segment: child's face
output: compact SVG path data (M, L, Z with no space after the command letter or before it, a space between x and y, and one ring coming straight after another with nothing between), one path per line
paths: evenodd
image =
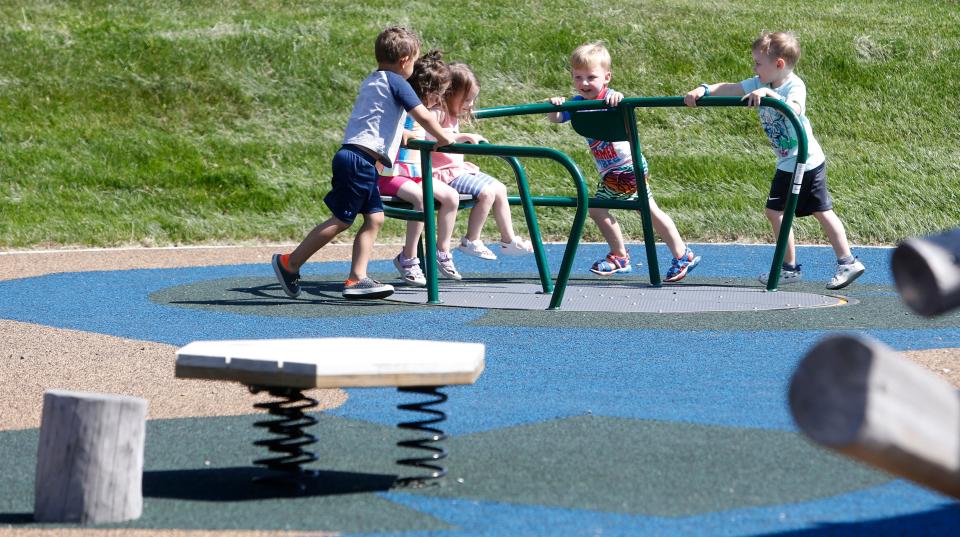
M781 58L771 57L758 51L753 51L753 71L759 77L761 84L779 83L787 73L785 69L785 61Z
M451 109L450 111L452 114L458 116L472 112L479 90L477 87L473 87L467 92L462 92L458 95L453 95L449 103Z
M611 75L610 71L598 65L587 67L576 67L572 68L572 77L574 86L576 90L584 99L591 100L598 99L600 94L609 83L611 79Z

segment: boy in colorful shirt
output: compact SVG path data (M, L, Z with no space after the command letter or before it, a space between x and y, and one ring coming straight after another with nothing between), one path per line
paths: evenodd
M585 138L594 158L600 177L595 197L601 199L626 200L636 200L638 195L636 174L629 141L610 142ZM611 57L605 46L599 41L582 45L573 52L570 59L573 83L577 93L571 100L604 100L609 106L617 106L623 98L622 94L608 87L611 77ZM664 280L668 282L680 281L699 264L700 260L684 243L672 219L658 207L649 188L649 175L647 161L641 152L639 167L647 187L647 193L653 226L658 235L662 238L672 253L673 260ZM620 225L608 208L589 207L589 215L594 220L610 248L606 257L595 262L590 270L596 274L604 276L620 273L629 273L632 269ZM546 117L555 124L571 120L570 112L553 112ZM548 99L553 105L561 105L565 100L562 96Z
M776 170L767 199L765 213L772 226L775 238L779 235L788 194L797 162L798 138L794 128L784 115L770 107L759 107L761 98L767 97L786 102L798 116L806 134L808 154L795 213L796 217L813 216L819 222L834 250L837 260L836 273L825 287L832 290L844 288L864 273L866 267L851 253L843 224L832 209L833 205L827 186L825 155L813 134L811 125L806 116L806 88L804 82L792 72L800 57L800 45L792 34L784 32L765 32L752 44L753 70L757 75L737 83L702 84L685 95L684 102L690 107L696 106L697 99L706 96L742 96L749 106L757 107L762 126L770 141L777 158ZM797 263L794 235L791 229L781 271L780 282L786 284L799 281L801 265ZM760 281L766 285L769 275L765 273L760 275Z
M407 81L420 54L420 39L414 32L402 27L391 27L380 33L375 44L375 53L379 68L362 83L346 128L342 147L333 158L332 188L323 200L333 214L330 218L314 228L290 254L274 254L271 264L284 292L294 299L301 293L299 268L315 253L336 236L350 227L358 214L363 214L364 222L354 240L350 275L344 284L343 297L349 299L368 298L385 298L393 293L393 287L367 277L367 267L377 235L384 221L383 208L377 185L377 166L389 167L401 141L403 124L408 112L438 140L437 146L448 145L454 141L422 103Z

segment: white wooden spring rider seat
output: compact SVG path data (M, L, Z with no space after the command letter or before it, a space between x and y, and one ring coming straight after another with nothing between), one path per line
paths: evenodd
M281 455L255 460L255 464L280 472L280 480L296 482L315 473L303 470L302 465L315 461L317 457L303 447L316 442L316 438L302 430L318 421L303 412L318 405L317 401L303 395L302 390L316 388L398 387L398 391L430 395L430 401L398 405L399 409L425 413L428 418L397 424L401 428L429 433L429 437L397 442L400 446L429 452L425 456L398 460L396 464L429 470L427 474L399 477L398 484L418 483L443 477L447 472L438 462L446 457L446 451L437 444L447 438L443 431L433 426L447 419L445 413L433 407L447 401L447 396L439 390L446 385L473 384L483 371L485 346L477 343L359 338L305 338L297 339L222 340L192 342L176 351L175 377L241 382L254 393L265 391L281 400L253 405L267 410L275 419L255 422L255 426L265 428L276 437L254 443Z

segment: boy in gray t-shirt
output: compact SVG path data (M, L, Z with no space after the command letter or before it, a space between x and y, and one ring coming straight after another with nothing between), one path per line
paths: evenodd
M697 99L706 96L742 96L749 106L758 107L761 98L768 97L786 102L798 116L804 129L808 143L808 155L795 214L798 218L811 215L819 222L835 252L837 259L836 273L826 287L832 290L844 288L865 272L865 266L851 253L843 224L832 209L832 199L827 189L825 156L813 134L811 125L806 116L806 88L802 80L792 72L800 56L799 43L792 34L783 32L765 32L753 44L752 49L754 77L735 83L702 84L685 95L684 101L687 106L696 106ZM798 137L791 123L777 110L767 107L759 107L760 121L777 157L777 166L766 204L766 215L772 226L776 238L779 234L798 151ZM794 236L791 230L781 272L781 284L799 281L801 265L797 263ZM761 273L760 281L766 284L769 276Z
M376 41L375 50L378 67L362 84L346 128L342 146L333 159L332 188L323 200L333 214L330 218L313 229L293 252L286 254L274 254L271 264L284 292L294 299L301 293L299 269L310 257L340 233L350 227L358 215L363 214L364 221L355 238L350 274L344 285L343 296L349 299L385 298L393 293L393 287L367 277L367 267L375 240L384 220L382 201L377 186L378 167L389 167L399 147L403 133L402 126L408 112L438 140L437 147L453 143L454 139L422 104L407 81L420 54L420 41L416 34L402 27L391 27L381 32Z

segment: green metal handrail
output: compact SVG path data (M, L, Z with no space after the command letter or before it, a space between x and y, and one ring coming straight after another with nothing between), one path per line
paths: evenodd
M431 151L472 155L482 155L506 158L516 174L520 195L520 202L523 207L545 293L552 293L549 309L558 309L562 303L564 291L571 272L575 255L587 216L588 192L583 175L570 157L560 151L550 148L522 146L504 146L492 144L457 144L436 148L433 141L409 140L406 147L420 151L422 176L426 178L432 177ZM516 157L543 158L558 162L570 173L576 193L576 208L573 225L567 243L555 285L551 286L548 267L533 209L537 198L530 195L525 172ZM424 224L426 274L429 304L439 304L438 274L436 256L436 229L432 180L422 180L424 204L423 218ZM416 211L406 211L409 216L419 216Z
M685 107L683 96L670 97L647 97L623 99L616 108L612 109L601 100L568 101L560 105L548 103L538 103L487 108L476 111L475 116L479 119L524 115L609 109L620 110L628 133L635 162L639 162L639 141L634 112L635 108L672 107ZM780 277L780 268L785 254L807 158L807 138L801 122L791 107L779 99L763 97L760 102L760 106L769 106L779 111L792 123L798 139L798 150L797 161L790 190L787 194L786 204L766 289L776 292ZM638 180L638 203L636 207L641 211L651 283L657 286L660 282L656 259L652 228L644 181ZM746 106L746 101L739 97L702 97L697 102L697 107L717 107ZM567 282L558 277L556 284L557 289L563 289ZM596 206L601 206L594 200L590 201Z

